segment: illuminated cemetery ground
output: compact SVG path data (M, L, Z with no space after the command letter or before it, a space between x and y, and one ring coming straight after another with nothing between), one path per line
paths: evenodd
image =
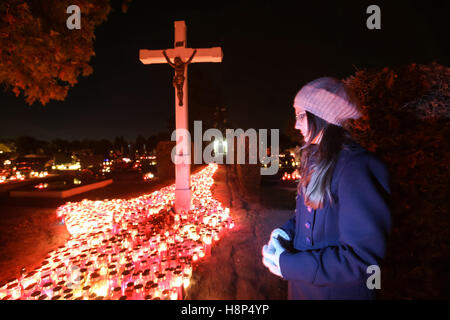
M188 288L193 270L198 261L208 256L214 242L219 240L223 233L234 226L228 209L212 197L211 188L214 181L213 176L218 166L212 164L191 177L193 209L186 213L176 214L171 210L174 199L174 185L163 188L150 194L131 199L118 199L99 201L84 200L76 203L69 202L57 209L57 215L65 224L71 236L65 245L49 253L40 267L9 282L0 288L0 299L183 299L183 288Z

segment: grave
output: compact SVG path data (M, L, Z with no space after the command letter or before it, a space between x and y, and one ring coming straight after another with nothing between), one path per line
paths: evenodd
M21 189L10 191L10 197L20 197L43 198L56 198L62 199L66 198L93 190L105 187L114 181L111 179L107 179L105 180L96 180L89 182L77 184L75 183L67 183L67 181L63 180L44 182L32 186L28 186Z

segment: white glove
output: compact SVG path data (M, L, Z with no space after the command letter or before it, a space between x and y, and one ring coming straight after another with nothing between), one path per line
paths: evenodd
M277 238L271 238L269 245L264 245L262 249L263 260L263 264L273 273L278 276L282 276L281 273L279 262L280 255L286 250L281 244Z
M282 277L281 273L280 268L275 265L272 261L264 257L262 261L265 266L269 269L269 271L276 275L280 277Z
M277 238L280 236L286 240L286 241L290 241L291 240L289 235L282 229L278 228L277 228L273 230L270 236L270 239L268 245L270 249L270 250L274 251L275 249L273 246L273 239L277 239L278 243L279 242Z
M278 236L280 236L286 240L289 241L291 240L289 235L282 229L281 228L277 228L273 230L270 236L269 246L270 244L270 240L271 242L272 238L278 238Z

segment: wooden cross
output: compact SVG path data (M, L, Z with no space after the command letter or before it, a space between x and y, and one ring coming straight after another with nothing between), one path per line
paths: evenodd
M175 75L173 83L175 88L176 137L175 172L176 181L175 198L175 210L178 212L190 210L191 206L190 170L191 152L191 141L188 134L188 109L187 68L189 63L212 62L222 62L223 54L221 47L205 48L199 48L195 49L186 47L186 26L185 21L174 21L175 33L175 40L174 47L166 50L140 50L140 61L144 64L152 64L169 63L175 70ZM180 62L179 58L184 64L183 70L175 68L176 61Z

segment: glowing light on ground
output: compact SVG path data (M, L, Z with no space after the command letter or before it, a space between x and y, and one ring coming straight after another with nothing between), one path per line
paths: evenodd
M44 178L48 176L48 172L46 171L39 172L31 171L27 180L27 175L19 171L17 171L11 175L5 174L0 174L0 183L2 183L15 182L28 180L29 179Z
M34 186L34 188L39 189L44 189L48 188L48 183L41 183L39 184Z
M52 169L61 170L61 171L68 170L80 170L81 168L81 166L79 162L74 163L59 164L52 166Z
M48 172L46 171L39 172L31 171L30 176L30 177L41 178L46 177L48 176Z
M296 170L290 174L286 172L284 174L281 179L281 180L285 181L286 180L290 181L299 180L300 178L300 176L297 170Z
M23 275L0 288L0 299L183 299L183 289L189 286L192 273L197 263L209 255L212 246L223 234L225 230L233 228L234 224L230 216L229 209L224 207L212 197L213 175L217 169L217 165L211 164L199 173L191 176L192 194L192 207L190 211L177 214L171 209L173 205L175 186L171 185L153 193L129 200L119 199L100 201L85 200L75 203L67 203L57 209L57 215L65 224L71 236L65 245L49 253L41 267Z
M148 180L152 180L154 178L154 174L150 172L145 174L144 173L143 179L147 181Z

